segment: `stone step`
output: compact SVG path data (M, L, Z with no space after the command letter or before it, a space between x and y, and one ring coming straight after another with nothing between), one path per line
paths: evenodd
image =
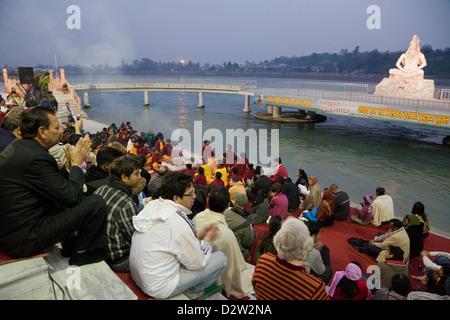
M34 259L29 259L15 262L6 264L0 266L0 287L37 273L44 271L48 271L48 266L43 258L36 258Z
M77 108L75 102L70 94L64 94L60 91L53 91L54 96L58 102L58 109L61 110L65 110L65 106L66 102L69 102L72 110L74 114L81 114L82 118L87 119L88 117L86 113L82 110Z
M60 245L51 248L51 255L45 258L50 267L50 274L53 279L58 285L58 290L57 294L59 299L61 292L60 286L64 291L65 299L78 300L137 300L137 297L131 290L111 269L104 261L97 263L90 264L79 267L75 266L70 266L67 258L62 257L60 253Z
M73 266L69 266L65 269L53 273L52 277L64 291L67 298L73 300L137 300L137 296L119 279L105 262L100 262L79 267Z
M50 279L47 271L46 271L31 275L27 277L8 284L4 286L0 287L0 300L54 300L54 296L52 287L52 283Z
M52 287L52 283L49 277L48 270L48 265L42 257L40 258L29 259L5 264L0 266L0 300L53 300L54 298Z

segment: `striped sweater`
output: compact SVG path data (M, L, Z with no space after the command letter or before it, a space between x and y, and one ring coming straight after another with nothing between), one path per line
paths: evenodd
M259 258L255 268L252 280L255 295L258 300L330 300L326 291L325 286L322 280L308 273L304 267L293 265L279 258L278 256L271 253L266 253Z

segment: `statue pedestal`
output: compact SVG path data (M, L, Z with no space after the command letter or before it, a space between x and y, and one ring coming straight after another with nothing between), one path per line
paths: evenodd
M393 97L411 99L419 99L421 100L434 99L434 90L435 92L434 80L416 79L385 78L376 86L374 94L378 96Z

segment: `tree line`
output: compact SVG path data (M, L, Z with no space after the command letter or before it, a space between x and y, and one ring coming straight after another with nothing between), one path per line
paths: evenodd
M387 51L381 52L376 49L368 52L360 52L358 46L351 51L343 49L338 53L315 53L298 57L289 57L283 56L255 63L247 60L244 64L228 61L221 64L212 64L206 63L201 66L199 62L185 61L175 61L169 62L155 61L149 58L134 59L130 64L123 60L120 65L115 67L104 64L87 66L73 65L67 65L61 66L66 72L74 74L87 74L92 73L99 74L126 73L184 73L207 73L211 74L218 73L237 74L278 73L288 74L301 73L315 73L366 74L387 75L390 68L394 68L399 57L404 51L391 52ZM420 49L427 59L426 76L436 76L443 79L450 79L450 47L435 50L429 45L425 45ZM38 65L34 69L42 70L55 68L54 66ZM12 67L4 66L13 74L17 73Z
M314 71L328 73L332 72L345 73L387 74L390 68L394 68L397 61L400 56L405 51L389 52L390 51L382 52L375 50L368 52L360 52L357 46L352 52L344 48L340 53L320 53L322 54L314 53L308 56L294 57L279 57L269 61L265 61L266 68L271 67L275 69L282 67L293 70L298 69L306 72L310 72ZM421 48L421 52L424 54L427 61L427 66L425 69L425 75L450 76L450 47L433 50L430 45L426 45Z

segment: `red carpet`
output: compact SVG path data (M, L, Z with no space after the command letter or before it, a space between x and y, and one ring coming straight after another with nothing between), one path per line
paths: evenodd
M138 300L147 300L151 299L151 297L144 293L135 283L131 276L131 272L115 272L115 273L133 292L136 296L137 296Z
M353 261L359 262L362 266L364 275L371 276L366 272L368 266L377 264L375 258L357 251L348 242L348 238L353 237L371 240L376 234L388 231L389 228L387 224L383 225L378 228L370 224L365 226L349 221L335 221L332 226L321 228L320 241L330 249L331 265L334 272L345 270L347 264ZM448 252L450 245L450 239L446 238L431 233L424 241L424 250L431 251L441 251ZM251 251L251 256L248 261L251 265L256 263L255 253L256 247L263 236L268 230L268 224L254 227L256 234L256 239ZM409 275L423 275L423 271L419 272L418 267L422 263L422 259L418 258L412 258L409 263ZM416 286L418 281L410 277L413 290ZM298 210L290 215L297 217L302 213ZM353 207L350 214L354 214Z
M353 237L362 238L366 240L371 240L378 233L388 231L388 225L383 225L378 228L370 224L365 226L349 221L335 221L333 226L329 227L324 227L321 229L320 240L323 243L330 249L331 261L331 265L334 272L339 271L343 271L349 262L356 261L362 265L363 273L367 276L371 276L366 272L368 266L376 264L375 258L357 251L347 242L348 238ZM442 251L447 252L450 247L450 239L446 238L430 233L424 242L424 250L431 251ZM409 275L423 275L423 271L419 272L418 269L419 264L422 264L422 259L418 257L411 259L409 263ZM416 286L418 281L410 277L413 290ZM352 208L351 214L355 213Z
M376 259L366 254L360 253L353 248L348 242L348 238L353 237L362 238L366 240L370 240L378 233L388 231L388 225L383 225L377 228L372 225L363 226L349 221L335 221L332 227L323 227L321 230L320 241L330 249L331 263L334 272L345 270L347 264L353 261L359 262L362 266L364 275L371 276L366 272L368 266L377 264ZM450 247L450 239L446 238L431 233L424 241L424 250L431 251L443 251L447 252ZM256 248L263 236L268 230L268 224L263 225L255 225L254 228L256 234L256 238L250 253L250 258L246 261L252 264L256 264ZM130 273L116 273L130 288L138 297L141 300L149 299L149 296L145 295L137 286L132 279ZM423 275L423 271L419 273L418 267L422 262L420 258L412 258L409 264L409 275ZM418 281L410 277L413 290L416 286ZM298 217L301 213L297 210L291 215ZM421 290L426 290L423 285ZM352 208L351 214L355 213Z

